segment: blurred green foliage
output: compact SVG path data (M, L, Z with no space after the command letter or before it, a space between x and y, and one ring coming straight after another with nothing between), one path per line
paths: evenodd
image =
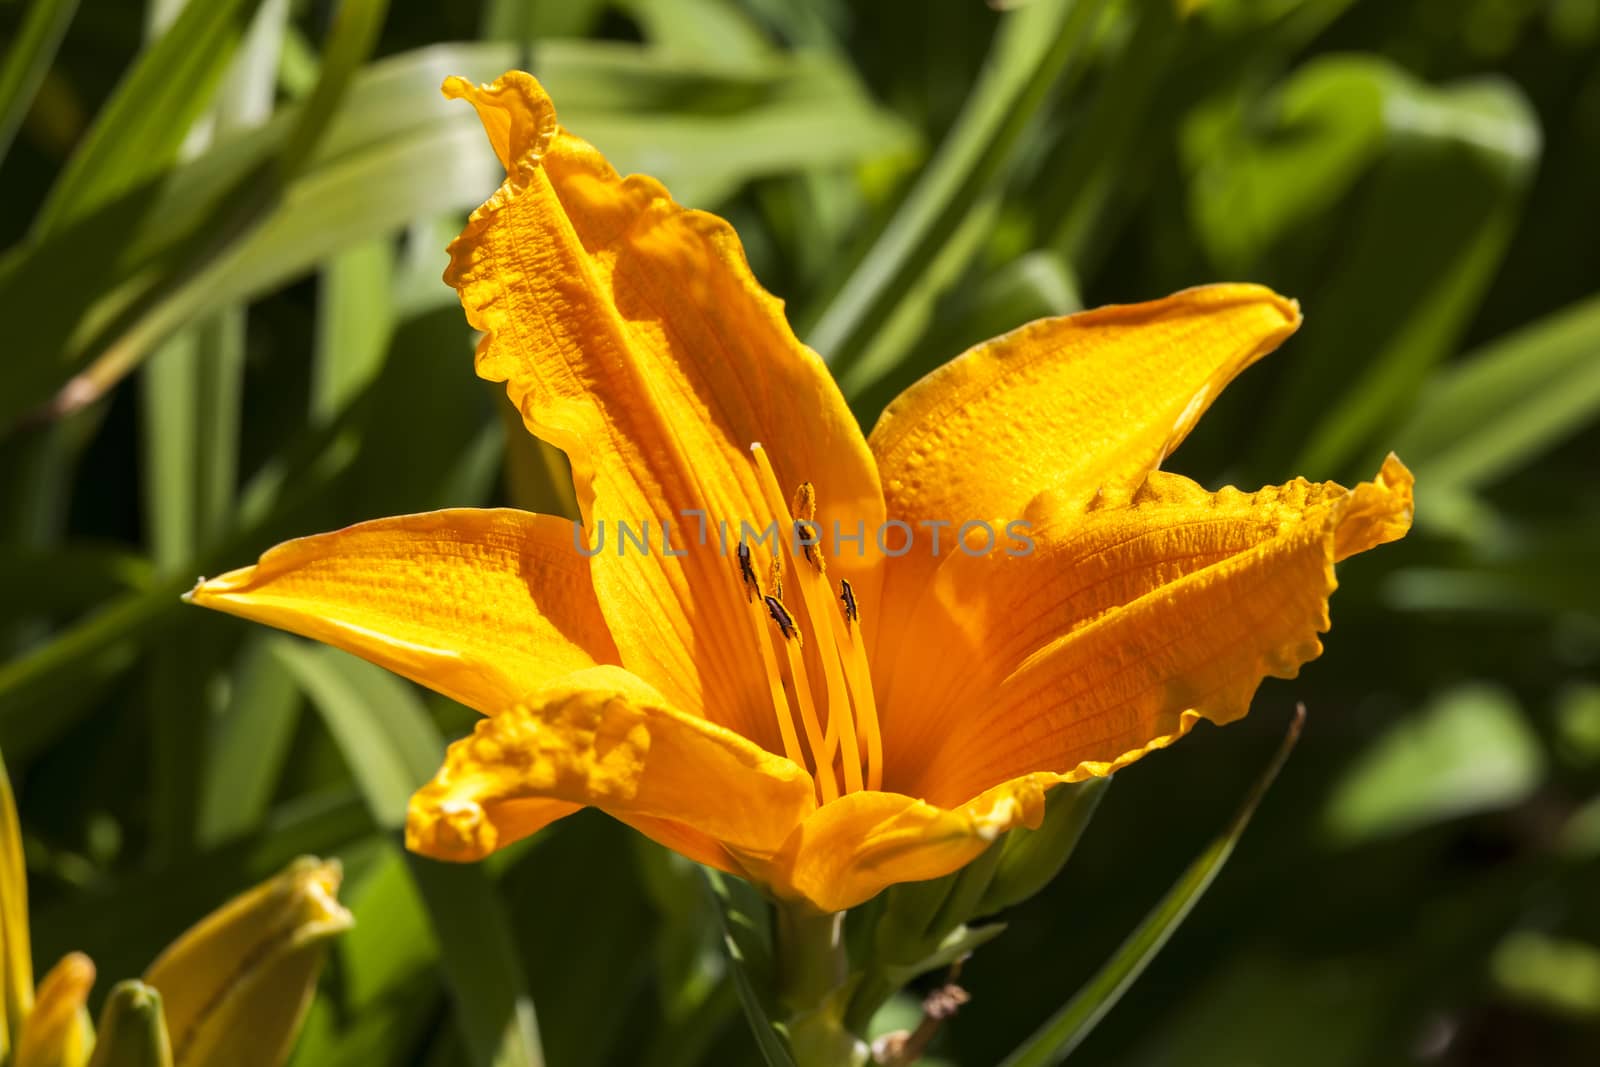
M1064 873L965 966L968 1003L933 1046L943 1063L996 1063L1070 998L1204 847L1266 762L1295 700L1311 711L1301 747L1208 897L1072 1061L1143 1064L1582 1064L1600 1047L1600 746L1595 699L1600 648L1600 0L1212 0L1187 17L1162 0L1031 0L1003 13L974 0L499 0L443 5L295 0L0 1L0 322L0 745L19 785L41 960L76 947L123 976L214 903L308 850L343 858L357 927L338 944L295 1064L668 1064L758 1062L722 945L741 940L692 868L599 816L583 814L477 868L447 869L403 855L395 831L407 795L470 715L341 654L184 609L176 597L199 575L246 562L276 540L385 514L498 501L560 511L561 482L469 370L472 339L440 274L445 243L499 177L471 111L439 98L442 76L532 69L577 134L737 225L756 271L835 368L865 425L901 386L973 342L1032 318L1223 279L1262 281L1302 300L1302 333L1231 389L1172 463L1210 485L1366 475L1394 447L1419 475L1418 531L1343 571L1327 653L1293 682L1268 682L1245 724L1195 735L1119 775Z

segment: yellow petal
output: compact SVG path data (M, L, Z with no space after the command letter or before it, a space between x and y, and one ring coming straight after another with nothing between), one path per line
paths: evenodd
M473 734L451 745L442 770L412 798L407 825L407 848L442 860L475 861L544 824L527 816L531 807L554 801L598 807L700 860L706 840L726 842L754 854L771 854L815 804L811 777L798 766L717 725L675 709L647 685L619 668L602 667L582 672L512 708L479 722Z
M450 78L444 92L472 103L509 175L504 185L477 211L453 246L446 281L458 289L470 323L486 333L476 355L479 375L506 384L530 431L569 454L582 515L593 539L605 536L604 549L591 563L595 587L625 666L677 704L779 748L764 672L736 562L718 546L717 522L727 519L736 543L741 519L760 529L773 518L758 488L748 446L764 443L787 494L805 480L814 483L823 528L875 529L883 507L875 468L858 427L822 362L794 338L778 302L755 282L733 229L719 217L677 206L658 182L642 175L621 179L591 146L558 126L550 99L531 76L514 72L485 87ZM637 531L650 523L651 552L617 555L619 522ZM697 545L698 521L685 510L706 511L710 544ZM672 522L674 557L660 550L661 521ZM838 573L855 578L853 553Z
M12 1046L24 1020L32 1008L34 991L29 930L26 875L19 820L9 779L4 763L0 759L0 1063Z
M1298 306L1259 285L1216 285L1185 290L1161 300L1036 321L971 349L913 385L887 407L871 433L870 444L880 466L889 517L910 523L987 521L999 528L1020 517L1033 496L1046 489L1086 497L1105 484L1136 484L1179 444L1219 392L1242 370L1278 346L1300 323ZM886 576L885 610L897 615L909 610L938 563L926 532L913 551L893 561ZM953 548L947 531L940 555L947 560Z
M574 547L571 521L506 509L457 509L364 522L336 532L297 539L270 549L257 564L199 584L189 596L192 602L305 635L350 651L481 711L492 713L556 678L597 663L614 662L617 655L598 608L585 560Z
M354 920L335 898L341 877L339 864L307 858L297 860L281 874L233 899L176 939L149 968L143 979L162 996L175 1067L277 1067L287 1056L313 992L327 941L349 927Z
M951 807L1009 779L1049 771L1068 781L1107 773L1177 738L1202 717L1222 724L1243 715L1263 676L1293 677L1300 665L1320 654L1336 560L1404 535L1412 514L1411 474L1392 456L1374 481L1353 489L1301 481L1251 494L1228 488L1214 495L1184 478L1156 472L1132 492L1106 492L1090 510L1058 497L1035 502L1032 556L953 556L925 600L894 671L884 722L888 785Z
M998 787L952 810L904 795L872 791L848 794L819 808L796 830L779 855L766 862L751 861L750 876L769 885L778 896L805 901L825 913L854 907L894 884L942 877L970 863L1002 833L1014 826L1038 827L1044 813L1044 788L1054 782L1040 777L1027 777Z
M11 1067L84 1067L92 1049L94 1032L85 1007L95 979L95 966L83 953L71 953L60 960L45 976L38 988L34 1009L25 1022L15 1049Z

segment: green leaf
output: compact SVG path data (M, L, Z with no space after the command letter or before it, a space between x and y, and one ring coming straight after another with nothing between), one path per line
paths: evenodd
M901 354L892 347L873 352L880 331L893 320L902 294L916 291L922 274L941 260L941 253L1013 164L1031 121L1070 62L1101 6L1098 0L1036 0L1004 16L982 74L955 125L868 253L840 283L836 296L805 334L809 343L827 358L842 377L851 372L875 379Z
M1052 229L1048 243L1077 270L1086 271L1103 259L1109 230L1118 219L1115 200L1139 180L1138 172L1150 168L1139 156L1151 139L1166 135L1165 122L1153 114L1159 91L1175 66L1174 56L1183 35L1176 5L1163 3L1124 8L1124 18L1130 23L1127 43L1106 60L1104 80L1098 85L1087 115L1069 136L1059 139L1056 155L1042 169L1044 202L1037 213Z
M0 748L24 757L38 750L65 729L105 685L137 661L138 646L130 637L149 642L161 635L157 622L168 622L178 597L191 586L187 581L170 580L114 599L92 616L68 628L44 646L0 665ZM40 707L51 707L51 715L38 714Z
M274 653L273 638L255 634L245 644L231 673L231 696L209 734L209 743L204 764L199 841L202 846L219 844L257 828L266 817L284 770L295 729L300 719L301 697L295 681Z
M1530 930L1520 930L1509 935L1495 950L1490 966L1495 983L1511 998L1572 1019L1592 1021L1600 1018L1600 948L1578 939L1554 937Z
M747 885L706 867L704 871L708 889L715 903L731 973L746 1019L766 1067L795 1067L794 1061L775 1027L763 993L772 988L773 961L769 927L764 905Z
M101 395L165 336L218 307L253 298L313 268L320 261L360 241L390 234L417 219L475 207L504 176L471 109L442 99L438 86L447 73L489 81L513 63L516 50L503 45L450 45L389 59L361 73L305 173L281 190L288 168L273 161L276 152L301 160L293 128L322 128L321 94L254 136L237 138L136 193L149 202L132 218L118 220L112 255L86 273L78 250L106 218L11 254L0 266L0 315L24 326L21 349L59 356L0 368L18 380L0 393L0 429L46 399L74 372L87 365L52 410L71 410ZM620 169L649 171L666 181L680 200L692 204L713 202L753 177L803 168L834 166L896 149L909 141L905 126L871 104L845 66L820 55L785 58L755 71L712 72L626 45L558 40L539 49L533 64L560 105L563 122L597 144ZM26 309L70 298L60 317L41 319Z
M39 958L55 959L67 951L94 945L94 959L104 975L138 973L147 967L161 943L151 943L149 936L129 936L131 932L177 934L216 906L218 899L243 890L277 872L300 855L346 853L360 842L371 840L376 830L363 801L350 790L304 792L274 809L257 830L219 846L205 849L156 868L124 872L114 883L36 903L31 918Z
M1475 489L1506 476L1563 439L1594 422L1600 411L1600 299L1597 295L1491 343L1436 374L1394 439L1394 448L1414 470L1423 491L1442 492Z
M512 940L502 907L481 867L442 864L407 854L407 861L441 951L440 961L453 994L459 1018L475 1067L539 1067L543 1062L536 1018L521 969L510 950ZM406 682L376 666L334 649L278 638L273 650L289 666L323 717L380 826L393 828L403 825L410 795L428 780L443 760L443 742L415 691Z
M210 106L212 96L261 0L209 0L190 4L154 45L143 52L97 117L54 186L34 222L35 235L48 235L102 208L171 167L195 120Z
M1185 127L1184 148L1188 163L1196 171L1189 185L1189 213L1211 259L1226 272L1248 271L1280 243L1335 209L1382 156L1387 136L1384 109L1386 101L1407 90L1403 73L1374 57L1355 56L1309 63L1250 111L1240 113L1240 103L1228 97L1198 109Z
M319 70L319 75L310 95L301 106L278 157L278 166L285 175L299 174L311 160L339 111L352 82L376 46L388 7L388 0L343 0L335 17Z
M481 37L486 40L507 42L528 50L538 43L554 37L582 37L603 14L607 5L603 0L571 0L558 4L520 0L488 0L483 6ZM518 63L519 67L526 68L528 63Z
M25 21L7 52L0 70L0 161L4 159L41 83L46 75L77 8L77 0L32 0Z
M544 1060L535 1010L519 960L513 952L514 938L503 906L481 867L444 864L406 853L412 877L426 904L433 930L441 949L441 959L474 1067L542 1067Z
M31 549L10 545L0 555L0 599L13 617L68 615L127 591L147 588L154 574L148 560L114 548L81 544L57 549Z
M428 780L443 760L444 742L414 690L404 681L381 668L336 649L287 638L275 638L271 650L299 682L334 737L371 808L375 820L384 827L402 826L411 794Z
M974 915L991 915L1029 899L1054 880L1071 856L1111 783L1111 778L1095 778L1082 782L1057 786L1049 792L1044 820L1036 830L1016 829L1009 831L999 847L1001 851L997 868Z
M1304 707L1300 707L1280 747L1227 827L1184 873L1180 879L1087 984L1005 1059L1001 1067L1042 1067L1063 1062L1120 999L1183 922L1225 864L1259 804L1287 760L1298 739L1304 720Z
M406 1063L408 1054L429 1026L444 995L437 977L439 951L424 905L401 850L386 845L370 869L347 876L340 898L356 919L355 925L332 946L339 982L324 984L296 1046L291 1064L295 1067L373 1067Z
M198 302L209 284L206 272L233 264L243 239L263 227L293 178L312 160L358 69L376 43L388 0L345 0L334 22L316 84L308 98L296 108L271 156L242 177L222 195L213 199L197 224L181 235L182 254L169 263L170 272L148 282L132 307L122 309L106 332L87 343L85 353L94 361L69 384L54 406L55 411L72 411L107 392L155 347L184 323L202 318L229 301ZM81 361L77 354L69 354L70 365Z
M945 297L918 343L897 363L878 372L865 365L842 383L857 412L869 419L915 381L975 345L1039 318L1070 314L1083 309L1075 275L1061 257L1052 250L1034 250L991 270L985 267L971 270L970 284L958 286ZM993 216L987 212L980 212L983 232Z
M393 322L392 297L393 255L390 240L379 238L355 244L327 260L319 279L319 305L322 310L317 319L317 338L311 398L313 414L322 421L333 417L370 386L381 369L389 347Z
M1342 845L1400 833L1454 817L1512 806L1528 796L1543 780L1545 759L1539 742L1517 702L1506 692L1494 686L1475 685L1456 688L1441 695L1419 714L1396 724L1361 755L1339 783L1324 814L1325 827Z
M1263 478L1280 473L1284 465L1313 477L1369 474L1355 465L1375 462L1390 445L1380 431L1410 409L1431 370L1446 357L1469 323L1506 246L1541 147L1537 122L1520 92L1509 83L1483 79L1434 89L1379 59L1337 56L1317 59L1296 73L1281 91L1284 102L1261 127L1217 140L1196 189L1211 200L1212 229L1225 233L1229 215L1239 216L1249 235L1220 252L1236 261L1274 235L1295 231L1298 243L1271 250L1302 262L1331 261L1328 278L1308 298L1308 324L1280 358L1283 387L1268 406L1256 453ZM1253 196L1269 206L1238 207ZM1305 235L1313 213L1319 224Z

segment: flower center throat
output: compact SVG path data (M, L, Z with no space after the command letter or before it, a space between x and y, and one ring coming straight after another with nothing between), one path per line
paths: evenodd
M798 543L801 538L777 536L765 588L760 584L748 543L738 546L739 579L746 591L751 623L756 629L773 713L778 725L785 756L813 773L820 802L826 803L846 793L881 789L883 767L882 744L873 691L859 623L861 609L849 581L841 579L836 592L829 579L821 544ZM816 529L816 494L811 482L803 482L786 502L765 448L756 442L750 446L763 499L784 530ZM786 600L784 574L792 575Z

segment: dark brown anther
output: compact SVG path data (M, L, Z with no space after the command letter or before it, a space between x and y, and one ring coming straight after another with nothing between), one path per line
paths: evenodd
M799 639L799 631L792 616L779 599L768 594L763 599L772 619L778 626L785 639Z
M859 609L852 586L847 579L841 579L841 593L839 598L843 605L846 618L851 622L859 622Z
M747 599L752 603L760 594L759 584L753 567L749 545L741 541L737 548L738 561L742 580L747 592Z

